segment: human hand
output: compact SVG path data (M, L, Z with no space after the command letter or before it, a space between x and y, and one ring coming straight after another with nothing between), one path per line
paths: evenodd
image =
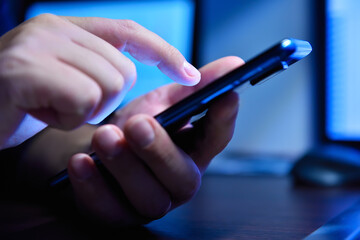
M127 90L131 87L136 78L136 70L134 64L120 52L127 51L138 60L146 64L155 65L164 73L178 83L189 85L196 84L200 79L200 73L192 66L184 58L177 50L155 34L130 20L115 20L99 18L89 18L61 17L48 14L44 14L29 20L20 25L0 38L0 149L17 145L38 132L46 125L40 124L35 125L33 117L47 124L51 127L67 130L75 128L87 122L96 123L103 119L118 106Z
M200 84L194 87L186 87L173 84L164 86L137 99L115 114L111 125L105 125L97 129L93 137L93 148L105 167L115 179L116 186L108 184L98 170L91 158L85 154L76 154L70 160L68 166L68 172L79 208L86 214L97 220L116 226L142 224L161 217L171 210L188 201L194 196L200 185L202 175L213 157L223 150L232 136L238 107L238 98L236 93L232 92L223 97L211 105L205 117L194 127L189 126L181 130L172 140L165 131L152 116L156 114L215 79L244 63L241 59L234 57L228 57L216 61L201 68L202 80Z

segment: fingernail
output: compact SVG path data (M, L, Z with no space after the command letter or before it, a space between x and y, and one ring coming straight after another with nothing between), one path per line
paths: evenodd
M121 150L121 147L119 143L122 137L121 137L119 132L111 126L102 126L96 133L96 141L97 145L104 156L105 156L109 159L119 154Z
M130 136L133 142L143 148L144 148L152 143L155 137L155 134L153 128L149 122L144 118L139 117L135 122L130 125L129 130Z
M77 155L79 156L75 156L70 163L74 174L75 178L80 181L83 181L89 178L93 175L93 170L83 155Z
M201 77L201 73L192 65L186 61L184 63L184 69L187 75L191 78L191 82L189 82L189 85L195 85L200 81Z

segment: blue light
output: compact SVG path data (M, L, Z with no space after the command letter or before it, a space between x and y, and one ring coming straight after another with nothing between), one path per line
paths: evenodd
M360 54L360 31L358 27L358 23L360 19L358 12L360 8L360 2L356 0L328 0L326 12L327 21L326 50L326 99L326 136L333 140L360 141L360 112L359 108L360 100L360 70L358 58Z
M290 39L286 39L284 40L283 40L281 44L283 48L284 47L285 48L291 44L291 40Z
M163 1L155 0L153 1L86 1L64 2L41 2L35 3L28 8L26 15L27 19L43 13L50 13L63 16L94 17L101 17L115 19L131 19L157 34L179 50L190 63L193 43L193 34L195 6L194 0L179 0ZM137 81L135 85L125 97L124 102L128 102L134 98L172 81L155 67L142 64L138 62L128 54L124 54L134 61L138 73Z

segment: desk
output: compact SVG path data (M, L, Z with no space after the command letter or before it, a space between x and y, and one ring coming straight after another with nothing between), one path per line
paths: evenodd
M360 199L360 188L346 189L319 189L300 187L294 187L290 178L286 177L260 177L205 175L202 186L199 192L192 201L173 211L163 218L153 222L145 227L126 230L112 231L101 229L94 230L83 226L79 227L50 215L39 206L15 206L4 203L1 204L2 213L1 222L7 224L0 229L8 232L6 239L100 239L98 234L102 234L101 239L159 239L163 240L200 239L302 239L325 223L331 218L342 212ZM24 216L11 217L11 210L22 210ZM6 222L6 218L10 217L11 221Z

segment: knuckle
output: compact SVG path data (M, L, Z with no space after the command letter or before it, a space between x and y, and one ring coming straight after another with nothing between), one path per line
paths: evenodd
M130 87L136 80L137 73L136 71L136 67L134 63L130 60L128 60L126 71L124 71L123 75L124 79L123 80L125 84L125 87Z
M11 49L12 48L17 48L15 49L21 48L22 50L22 55L39 55L39 52L43 52L44 46L44 42L46 45L46 41L49 41L53 39L52 33L45 28L41 27L29 26L25 27L23 27L23 29L15 35L9 44Z
M119 20L120 22L121 27L128 32L134 32L138 31L141 27L142 26L133 20L127 19L122 19L124 20Z
M51 22L50 23L58 22L62 19L60 17L50 13L44 13L42 14L41 14L29 20L31 21L28 22L34 22L47 23Z
M102 87L104 92L104 96L106 99L110 99L114 97L120 93L124 88L124 78L121 74L117 73L114 73L115 76L112 81L105 83L104 84Z
M125 84L124 79L122 75L119 75L118 78L116 78L113 85L114 85L111 89L111 93L112 95L116 95L123 91L124 90L124 86Z
M9 49L5 52L3 52L0 56L0 70L1 74L2 74L14 71L14 70L18 69L18 67L25 64L25 61L22 54L21 53L21 49L16 48L18 47L14 47L10 49Z
M2 90L6 89L6 94L11 102L19 102L19 99L23 99L32 88L31 86L27 86L24 83L32 80L35 71L30 59L25 55L21 48L17 47L13 47L8 49L0 54L0 78L1 86ZM31 101L27 102L30 103Z
M62 112L69 111L69 113L63 115L63 120L68 118L71 120L63 122L64 127L69 128L73 128L78 126L84 123L90 116L93 111L94 111L101 100L102 92L96 87L88 87L86 93L79 97L79 93L77 92L70 93L70 97L68 98L66 92L64 97L69 99L63 101L68 103L63 106Z
M96 107L101 100L102 95L101 90L97 87L89 87L84 95L82 99L83 100L79 102L79 109L82 109L78 112L82 115L83 115L89 112Z
M126 66L127 67L123 67L120 69L112 68L112 73L108 75L113 76L113 80L109 82L108 82L104 85L104 89L106 96L113 97L119 94L120 92L129 90L136 79L136 69L135 65L131 60L127 59Z
M21 33L25 33L23 35L28 36L26 35L31 35L31 33L52 33L57 32L53 30L60 30L62 31L67 28L70 23L71 25L70 21L67 20L63 17L59 16L49 13L44 13L30 19L23 24ZM42 35L42 37L47 37L47 35ZM44 39L38 38L42 41Z
M38 28L27 28L15 38L15 44L20 44L17 46L22 46L23 50L28 52L40 50L42 47L41 45L42 39L46 39L47 37L42 29Z
M169 44L167 44L166 48L165 46L165 51L168 56L170 56L170 58L176 58L180 56L182 56L179 50L173 46Z
M132 64L128 64L126 71L122 71L121 73L117 72L114 72L113 76L116 76L110 83L106 85L104 91L106 91L106 95L110 97L113 97L117 95L123 91L125 91L129 90L133 83L134 83L136 79L136 75L135 64L131 63Z

